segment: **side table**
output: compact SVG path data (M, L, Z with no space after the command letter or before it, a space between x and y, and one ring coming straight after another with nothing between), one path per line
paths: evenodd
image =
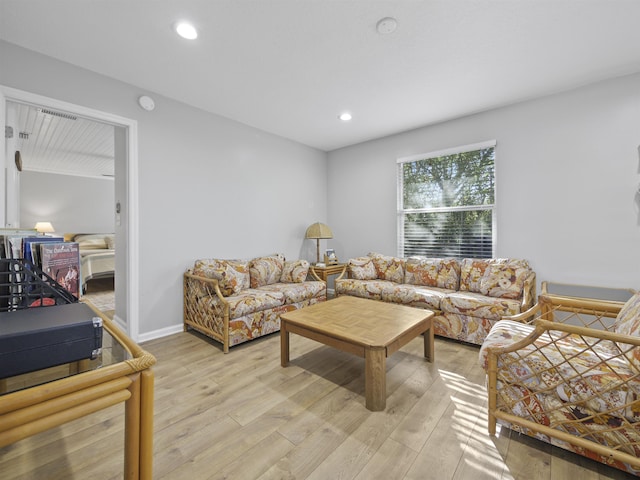
M0 391L0 448L32 435L119 403L125 402L124 425L124 479L151 480L153 456L153 412L154 378L152 367L156 362L154 356L142 349L127 336L107 317L89 302L84 301L103 322L103 348L101 356L95 360L83 361L68 368L54 368L1 380ZM32 377L36 378L37 385L29 384Z
M346 266L346 263L337 263L339 264L327 265L323 267L319 267L315 265L311 265L311 269L315 275L327 283L327 297L328 295L328 277L331 275L340 275Z
M329 275L339 275L343 270L346 264L344 263L339 263L332 265L327 265L323 267L319 267L315 265L311 265L310 269L311 268L319 278L326 282Z

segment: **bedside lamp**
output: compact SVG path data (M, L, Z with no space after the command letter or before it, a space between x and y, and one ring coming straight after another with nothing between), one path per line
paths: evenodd
M317 260L316 264L320 262L320 250L319 245L320 239L327 239L334 238L331 229L326 225L322 223L318 222L308 227L306 231L305 238L312 239L316 239L317 245Z
M52 233L55 231L51 223L49 222L37 222L34 227L38 233L46 234L47 233Z

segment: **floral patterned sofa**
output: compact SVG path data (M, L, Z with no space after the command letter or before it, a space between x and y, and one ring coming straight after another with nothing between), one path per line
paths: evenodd
M306 260L286 261L284 255L275 254L248 260L198 259L193 268L184 273L183 283L184 295L184 329L192 328L222 343L224 353L228 353L230 347L280 330L280 314L326 300L326 283L318 278L307 282L309 264Z
M367 256L350 259L341 274L335 281L335 295L349 295L433 310L436 314L434 318L435 334L474 344L481 345L493 324L506 315L514 315L529 309L535 301L536 276L526 260L510 259L470 259L410 257L406 259L388 256L371 252Z
M495 435L497 420L509 428L636 475L640 475L640 293L636 293L627 303L544 294L544 283L543 293L534 309L511 320L505 319L494 325L479 353L480 363L488 375L489 433ZM538 317L526 323L532 315L537 313Z

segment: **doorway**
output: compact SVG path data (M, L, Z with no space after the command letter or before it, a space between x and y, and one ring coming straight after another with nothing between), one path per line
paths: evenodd
M139 336L138 273L138 191L137 121L123 117L0 85L0 118L5 127L12 127L8 123L8 102L26 104L61 112L115 126L114 143L115 154L120 160L116 159L114 176L115 201L112 208L115 227L116 255L115 301L116 305L114 320L135 342ZM0 169L0 182L4 185L5 194L0 202L0 225L14 228L19 209L19 182L17 178L14 161L15 141L17 133L0 136L0 151L4 154L5 168Z

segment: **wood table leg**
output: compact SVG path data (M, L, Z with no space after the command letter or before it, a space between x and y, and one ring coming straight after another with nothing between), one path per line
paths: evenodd
M428 362L434 362L435 358L434 339L434 327L432 322L430 328L423 334L424 340L424 355Z
M289 342L289 333L286 328L286 323L281 319L280 339L281 341L281 366L286 367L290 361Z
M365 390L366 408L372 411L383 411L386 407L386 350L383 346L376 348L367 348L365 351Z
M141 409L140 432L140 480L152 480L153 460L153 427L154 405L154 373L150 368L141 372L141 384L140 401Z
M140 443L140 412L141 408L140 397L141 382L140 377L140 372L129 376L132 382L129 388L131 395L129 399L125 401L125 442L124 479L139 479Z

